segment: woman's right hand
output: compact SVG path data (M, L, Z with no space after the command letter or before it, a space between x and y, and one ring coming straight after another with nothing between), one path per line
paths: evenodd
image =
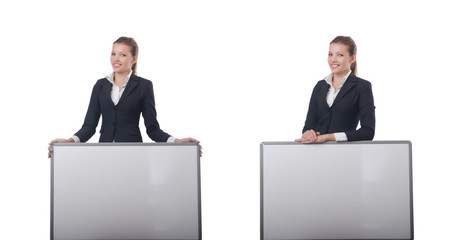
M57 143L73 143L74 141L74 139L72 138L66 139L60 138L58 138L53 140L49 143L48 152L48 158L52 157L51 156L52 150L52 144Z
M296 139L296 141L304 143L313 143L317 141L318 137L320 134L320 132L316 132L312 129L310 130L308 130L301 135L303 136L299 139Z
M195 142L199 144L200 148L200 157L202 157L202 146L198 143L200 143L200 141L193 138L189 138L191 137L188 138L184 138L180 139L176 138L174 141L175 143L188 142Z

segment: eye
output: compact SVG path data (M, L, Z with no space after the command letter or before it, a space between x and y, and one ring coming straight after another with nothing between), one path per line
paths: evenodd
M345 56L342 54L337 55L340 57Z
M125 54L121 54L121 56L125 57L127 55Z
M332 54L330 53L327 55L330 57L332 57Z
M112 51L111 56L115 56L115 53L113 52Z

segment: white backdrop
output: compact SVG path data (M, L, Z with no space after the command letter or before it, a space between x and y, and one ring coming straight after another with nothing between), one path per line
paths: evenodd
M209 240L240 239L259 239L259 144L263 141L289 141L299 137L306 116L309 98L314 85L328 73L327 58L328 44L337 35L350 35L358 45L359 76L372 82L375 101L377 122L375 140L409 140L413 141L415 230L416 239L456 238L456 217L458 213L456 187L458 180L455 142L457 137L457 88L456 66L458 35L456 29L458 17L451 2L437 1L157 1L150 3L138 1L1 1L0 30L1 108L0 127L2 156L0 162L0 239L49 239L50 164L47 158L47 143L55 137L69 137L81 127L92 88L96 80L110 73L109 57L113 41L122 35L134 37L140 46L138 69L139 75L153 81L159 122L162 129L177 137L194 137L200 140L203 147L202 170L203 238ZM98 142L98 132L89 142Z

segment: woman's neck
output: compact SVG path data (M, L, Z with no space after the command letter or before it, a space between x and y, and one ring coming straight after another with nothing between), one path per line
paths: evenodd
M344 79L346 75L347 75L349 71L344 74L333 74L332 82L334 86L335 87L339 87L341 86Z
M332 81L334 88L339 88L342 84L344 77L345 76L342 76L334 74L332 80Z
M119 87L123 86L127 77L129 73L116 73L115 71L113 80L115 84Z

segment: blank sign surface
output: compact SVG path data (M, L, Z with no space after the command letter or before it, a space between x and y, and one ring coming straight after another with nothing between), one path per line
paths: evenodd
M185 144L117 144L56 144L53 149L52 166L52 216L51 233L52 239L58 240L71 239L91 240L100 239L144 239L159 240L179 239L188 240L201 239L200 200L200 169L199 146L193 143Z
M315 239L413 239L411 172L411 145L409 141L387 142L374 142L312 144L308 145L297 143L266 142L261 145L262 186L261 203L261 233L264 240L292 239L310 240Z

